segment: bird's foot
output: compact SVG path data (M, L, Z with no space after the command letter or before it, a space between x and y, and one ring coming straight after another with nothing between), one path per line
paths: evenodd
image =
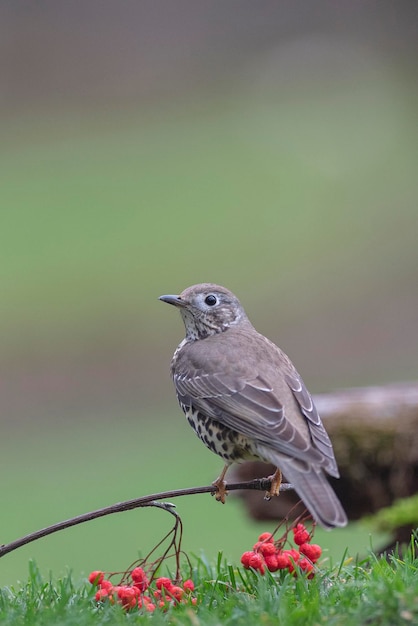
M215 490L211 492L211 496L215 496L215 499L225 505L226 497L228 494L228 492L226 488L227 484L225 480L224 481L222 477L217 478L212 484L214 486Z
M267 480L271 481L270 489L265 493L264 499L268 501L274 496L279 496L280 492L280 488L282 480L282 476L281 472L278 468L273 475L267 477Z

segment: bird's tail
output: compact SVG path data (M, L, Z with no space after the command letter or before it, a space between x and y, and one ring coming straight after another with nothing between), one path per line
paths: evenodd
M340 502L321 468L316 468L312 466L295 459L290 459L281 455L272 454L270 449L269 455L271 462L277 465L281 470L287 481L293 484L295 490L317 523L318 523L326 529L331 529L335 527L344 527L347 523L347 516Z
M347 516L341 504L334 491L328 482L323 472L312 467L306 472L301 472L286 466L281 468L287 480L293 484L295 490L302 500L314 519L322 526L327 529L331 529L335 527L341 527L347 525Z

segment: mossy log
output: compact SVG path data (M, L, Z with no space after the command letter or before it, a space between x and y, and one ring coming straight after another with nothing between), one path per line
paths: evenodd
M314 400L333 444L341 478L330 480L350 519L354 520L388 506L396 499L409 496L418 492L418 383L403 383L379 387L357 388L314 396ZM243 492L242 496L252 517L262 520L277 519L286 515L299 498L289 491L268 502L263 501L259 493ZM246 463L235 468L234 475L239 481L268 475L274 468L261 463Z

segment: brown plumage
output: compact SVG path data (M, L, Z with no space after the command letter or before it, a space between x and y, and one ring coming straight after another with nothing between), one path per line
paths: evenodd
M178 296L164 295L160 299L177 307L182 315L187 335L175 351L172 362L172 374L179 402L189 422L207 447L222 457L227 465L215 484L219 491L218 498L224 502L225 486L223 479L229 464L254 459L274 464L277 468L270 495L278 494L281 477L280 470L291 483L316 521L326 528L346 525L347 518L338 499L326 479L325 473L335 477L339 476L332 445L304 383L288 357L273 343L255 330L236 296L222 286L206 283L189 287Z

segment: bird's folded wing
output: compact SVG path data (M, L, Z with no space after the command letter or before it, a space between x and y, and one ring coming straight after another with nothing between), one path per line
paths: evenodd
M307 419L309 430L315 446L326 458L328 462L326 468L328 473L333 476L340 477L335 459L331 441L324 427L312 398L303 381L296 371L291 374L289 373L285 375L285 380L292 391L302 413Z
M178 372L174 374L174 381L180 402L201 411L226 426L271 447L278 452L309 462L323 464L323 456L312 444L286 415L285 409L268 383L259 376L251 380L214 373L189 372ZM301 412L298 419L305 420L305 414Z

